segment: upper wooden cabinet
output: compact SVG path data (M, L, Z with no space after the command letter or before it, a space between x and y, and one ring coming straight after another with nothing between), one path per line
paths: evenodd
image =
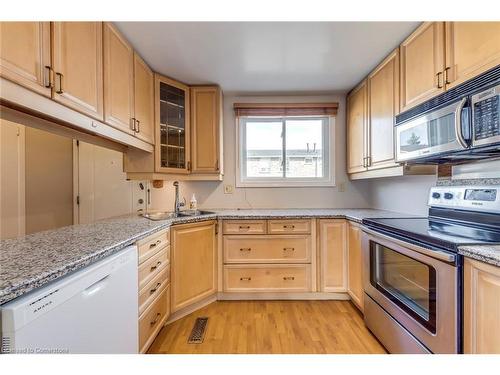
M500 22L446 22L446 51L447 87L451 88L500 64Z
M361 229L358 224L350 222L348 224L347 244L348 252L347 260L348 266L348 278L347 287L348 293L351 297L354 303L363 311L364 303L363 272L362 252L361 245Z
M50 22L0 22L0 76L5 78L39 93L51 97L50 67Z
M320 266L320 291L325 292L347 292L347 264L346 260L347 252L346 242L347 228L347 224L345 220L341 219L323 219L318 221L319 225L319 238L318 242L320 258L319 260Z
M192 173L221 173L222 167L222 144L221 140L222 126L221 90L217 87L200 87L191 87L191 109L192 131Z
M134 51L127 41L111 23L104 23L104 121L110 125L130 134L135 134L136 124L134 120Z
M190 147L190 100L189 87L181 83L157 74L155 80L155 125L156 139L155 166L156 172L187 174L191 172Z
M444 56L444 22L425 22L406 39L400 46L401 60L401 110L404 111L431 98L432 97L444 91L444 65L445 61Z
M171 294L172 302L172 313L200 301L216 293L217 291L217 250L215 232L215 221L175 226L171 228L171 270L172 290Z
M134 117L136 121L136 136L149 143L154 143L154 74L148 66L137 53L134 53Z
M367 163L368 169L375 169L395 166L394 138L393 140L395 115L399 113L399 50L396 48L368 77L368 130L368 155Z
M103 120L103 80L102 39L102 22L54 22L52 36L52 56L54 76L54 100L97 119Z
M500 267L493 266L485 263L476 261L469 259L465 259L464 266L464 352L471 354L475 353L480 354L500 354Z
M347 99L347 172L352 173L364 171L366 170L366 139L368 99L367 92L367 84L365 79L361 84L350 93Z

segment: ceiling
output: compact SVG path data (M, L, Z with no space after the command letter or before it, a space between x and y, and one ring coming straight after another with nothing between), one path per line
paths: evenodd
M225 92L250 93L296 93L345 92L354 86L409 34L418 26L418 22L115 22L118 27L153 70L188 84L219 84Z

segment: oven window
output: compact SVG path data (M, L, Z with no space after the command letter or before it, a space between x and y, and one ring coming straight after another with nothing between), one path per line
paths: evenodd
M436 280L435 269L428 265L407 256L401 254L375 242L371 241L370 250L370 260L371 262L370 273L371 284L378 290L421 324L435 334L436 325Z

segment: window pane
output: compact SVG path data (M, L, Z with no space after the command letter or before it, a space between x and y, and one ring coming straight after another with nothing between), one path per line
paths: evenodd
M274 122L261 122L257 121L246 121L246 150L247 172L247 177L283 177L282 160L282 124L281 120Z
M286 177L294 178L302 177L315 178L319 178L323 177L323 123L322 119L314 119L300 120L286 120Z

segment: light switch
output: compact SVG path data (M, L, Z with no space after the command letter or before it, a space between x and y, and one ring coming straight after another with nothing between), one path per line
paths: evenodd
M340 182L342 183L339 183L338 187L338 191L341 192L345 192L346 188L345 182Z

